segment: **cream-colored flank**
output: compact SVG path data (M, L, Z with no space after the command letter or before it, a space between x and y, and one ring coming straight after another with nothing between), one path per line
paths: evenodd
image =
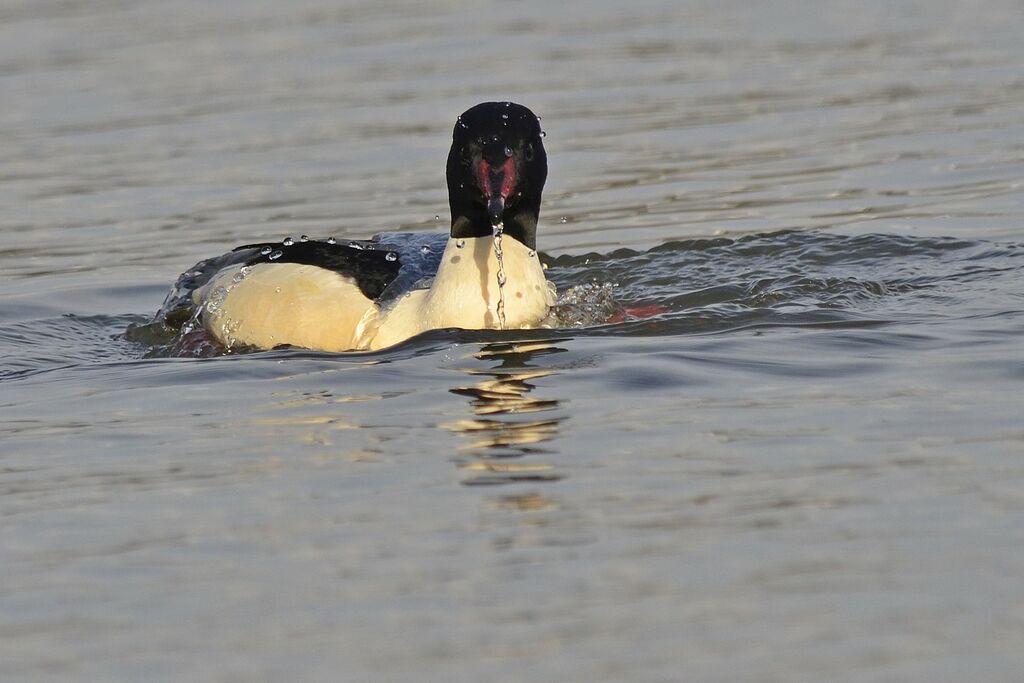
M431 289L412 291L382 309L362 294L352 279L315 266L283 263L255 264L242 275L237 267L221 273L193 295L197 305L203 305L202 320L204 327L226 347L245 345L268 349L281 344L330 351L371 350L388 347L424 331L437 328L492 329L499 328L497 267L492 238L449 239ZM543 319L554 302L554 292L545 279L543 270L535 253L516 240L506 237L503 241L505 327L511 329L531 328Z

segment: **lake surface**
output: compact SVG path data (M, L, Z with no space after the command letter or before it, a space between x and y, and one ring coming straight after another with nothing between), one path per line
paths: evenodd
M3 681L551 681L1018 681L1024 665L1024 45L1024 10L1018 2L596 2L578 5L536 2L206 2L2 0L0 11L0 677ZM380 353L343 355L287 350L199 359L165 358L123 332L150 319L179 272L237 245L298 235L360 239L384 230L446 230L444 163L455 116L480 100L516 99L542 115L551 168L538 241L567 311L564 328L525 333L436 331ZM627 303L660 313L615 324L605 314Z

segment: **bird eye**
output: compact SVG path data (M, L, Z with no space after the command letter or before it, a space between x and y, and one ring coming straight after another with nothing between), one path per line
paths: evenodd
M534 154L534 149L532 143L526 145L524 152L524 156L527 161L533 160Z

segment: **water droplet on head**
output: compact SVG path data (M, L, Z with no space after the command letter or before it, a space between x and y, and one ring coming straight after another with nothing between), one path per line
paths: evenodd
M260 254L265 256L271 253L272 249L272 248L268 246L265 246L260 249Z
M440 219L440 215L435 215L434 218L435 221L439 221Z
M424 254L430 253L431 252L431 248L429 245L425 244L420 247L420 252Z
M460 127L464 129L468 129L468 125L465 123L460 121L459 123Z
M465 244L465 240L463 239L458 239L455 244L456 248L460 249L464 248Z
M537 253L535 250L531 249L528 252L528 256L531 258L535 257Z
M326 241L327 243L332 245L336 244L337 241L335 237L328 237Z
M540 133L540 137L542 138L546 137L546 132L542 130Z
M492 137L492 141L496 142L499 141L499 136L497 135L493 135Z
M304 234L300 236L300 242L307 242L309 241L309 237L306 235Z
M502 114L502 119L508 119L508 114Z
M364 247L360 244L356 242L353 241L348 243L348 246L353 249L362 250Z
M285 237L282 243L285 247L291 246L295 243L292 237L288 236L289 237Z
M542 117L541 116L537 116L536 119L539 123L542 119Z
M398 257L396 253L394 252L387 252L385 256L385 259L390 262L392 262L396 261Z
M504 153L506 157L511 157L513 154L513 150L508 146L507 145L504 149Z
M276 250L271 253L270 253L268 258L271 260L276 260L283 256L283 252L280 250Z

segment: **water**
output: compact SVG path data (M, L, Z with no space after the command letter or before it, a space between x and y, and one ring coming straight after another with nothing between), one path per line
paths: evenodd
M496 305L496 309L498 324L498 329L502 330L506 329L506 323L504 293L504 286L507 280L504 269L502 244L503 234L503 223L498 223L492 226L493 240L493 250L495 257L497 266L495 275L498 288L498 300Z
M528 1L466 7L458 3L71 3L9 0L0 5L0 278L0 680L123 680L1016 681L1024 665L1024 528L1022 394L1024 387L1024 100L1022 11L1016 3L588 3L587 9ZM200 359L145 358L149 347L121 336L129 325L145 322L184 269L235 246L300 234L354 241L384 230L434 231L446 205L443 164L455 115L481 100L520 100L543 116L551 168L537 246L562 294L563 329L528 332L433 332L383 353L336 355L291 350Z

